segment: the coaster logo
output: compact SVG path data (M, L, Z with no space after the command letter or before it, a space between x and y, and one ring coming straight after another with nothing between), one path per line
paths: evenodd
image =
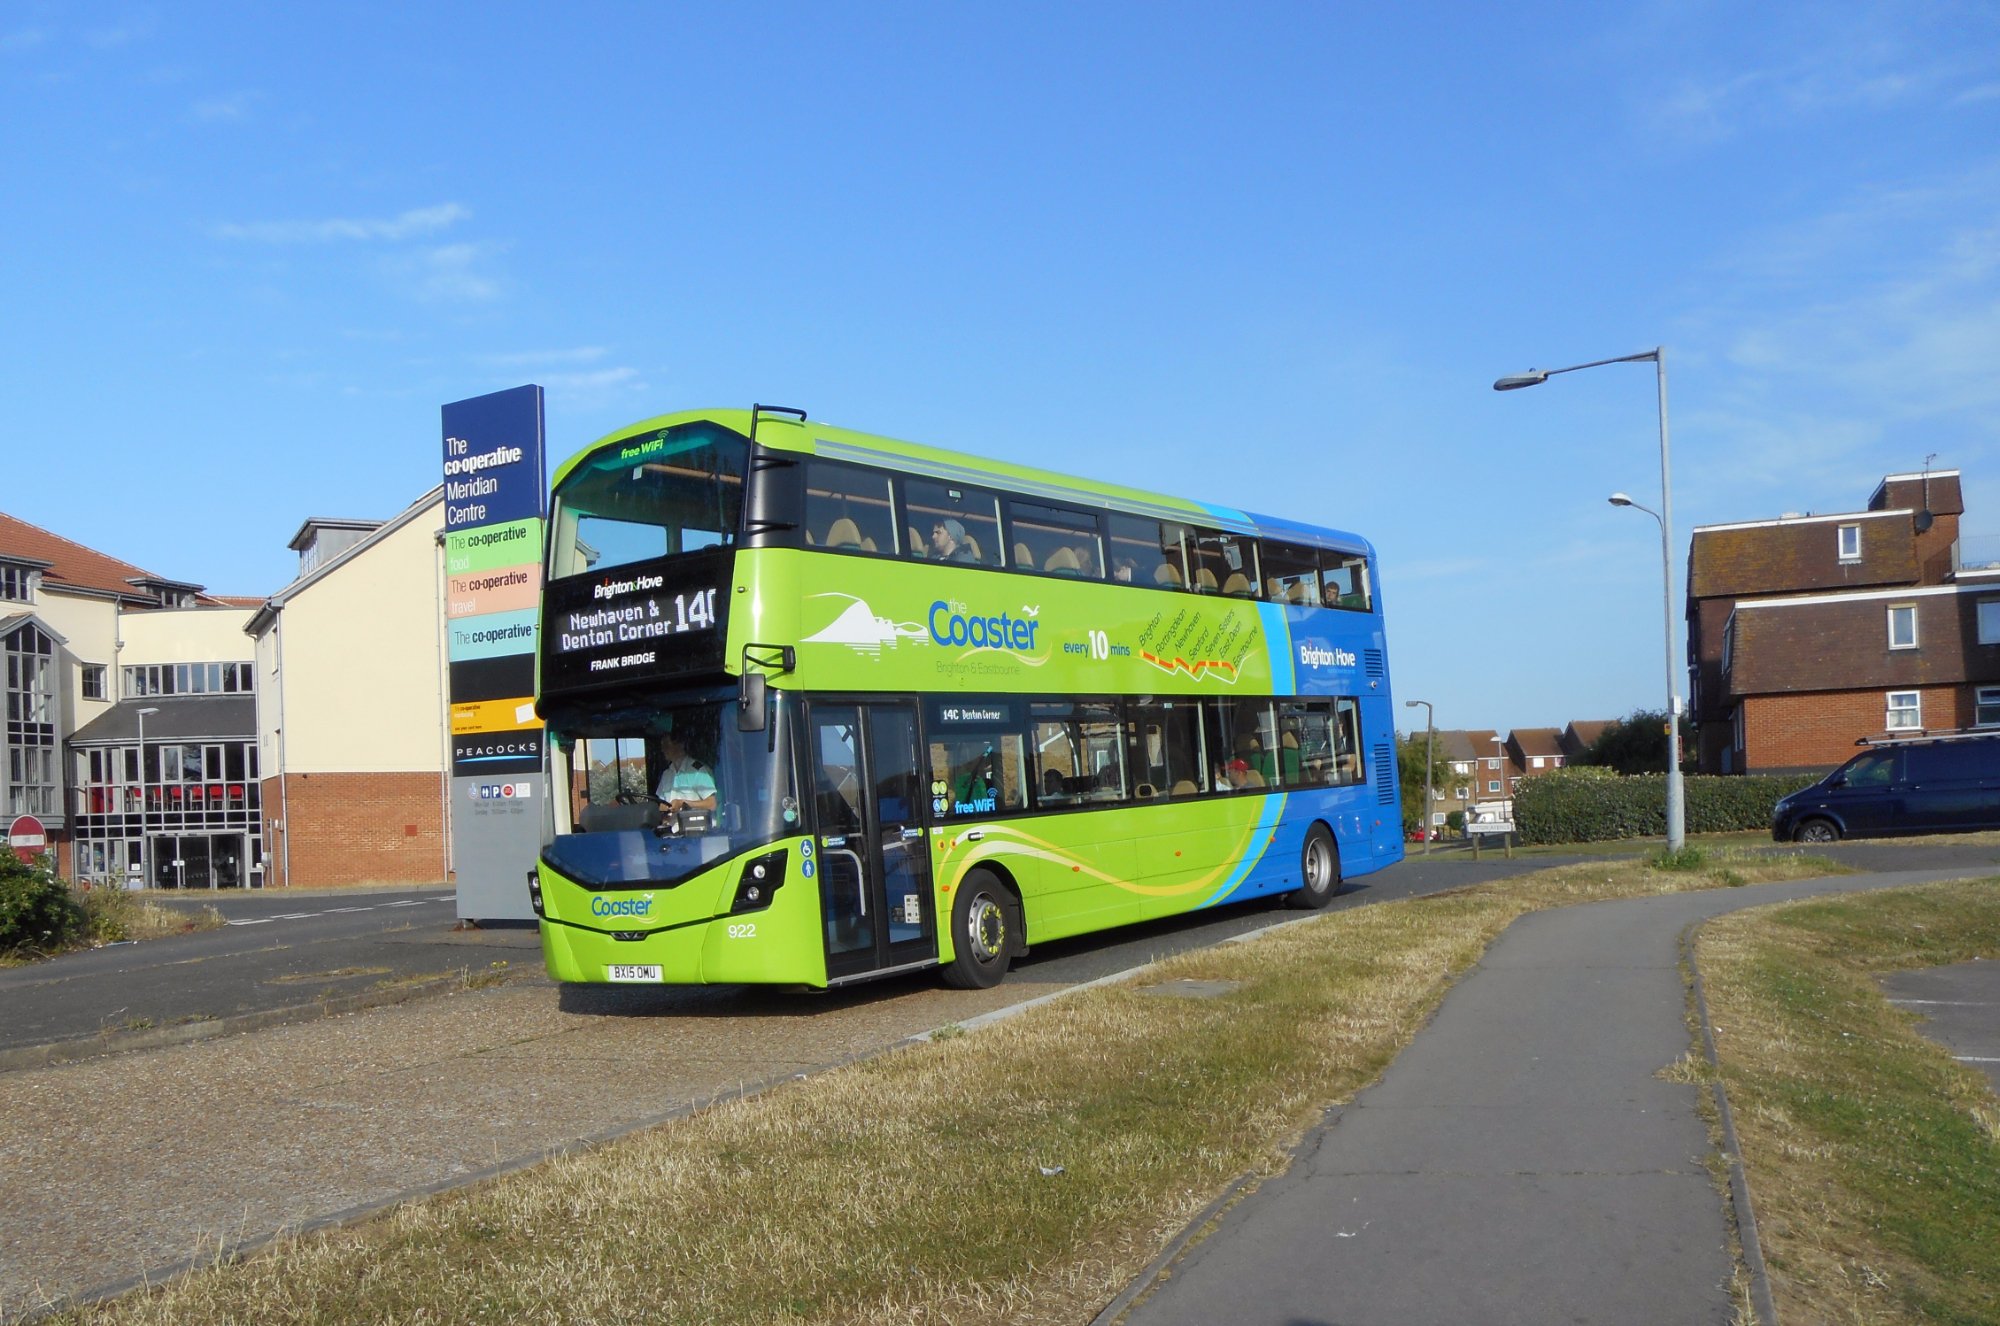
M591 914L600 917L645 917L649 915L654 898L654 894L648 893L636 898L607 898L600 895L593 895L590 905Z
M968 615L966 605L939 600L931 605L927 621L931 638L940 645L1020 651L1035 649L1039 607L1023 607L1019 617L1003 612L993 615Z
M1303 664L1310 666L1328 666L1353 667L1357 660L1355 653L1337 647L1327 649L1308 644L1300 646L1300 659Z

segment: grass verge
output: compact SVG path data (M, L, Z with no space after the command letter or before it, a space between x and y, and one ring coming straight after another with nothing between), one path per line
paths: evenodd
M1696 949L1779 1314L1782 1320L1839 1323L1930 1322L1990 1323L2000 1319L2000 1115L1986 1081L1915 1030L1917 1018L1888 1004L1874 981L1878 973L2000 956L2000 880L1983 880L1821 900L1732 914L1705 926Z
M1072 1323L1088 1319L1142 1269L1161 1246L1238 1174L1281 1170L1286 1143L1378 1075L1502 928L1526 911L1569 903L1840 872L1830 862L1793 855L1741 858L1713 852L1705 869L1667 873L1634 860L1583 863L1442 896L1351 909L1240 944L1174 957L1145 979L1237 982L1230 994L1202 1000L1163 997L1131 984L1105 987L1042 1006L971 1035L945 1036L440 1199L409 1203L374 1221L301 1240L114 1302L71 1310L59 1319L84 1323L622 1322L667 1320L730 1323Z

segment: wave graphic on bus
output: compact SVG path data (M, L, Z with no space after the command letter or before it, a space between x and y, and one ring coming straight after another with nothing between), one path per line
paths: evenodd
M1167 659L1142 649L1137 652L1143 660L1170 674L1182 671L1195 680L1199 680L1206 674L1213 674L1232 686L1240 679L1237 666L1224 660L1199 660L1190 661L1178 655L1171 659Z
M801 643L821 643L846 645L861 653L880 654L884 647L897 648L903 640L913 640L921 645L930 643L927 629L920 623L898 623L889 618L877 615L866 601L850 595L827 593L810 597L845 599L850 603L830 624L815 634L803 638Z

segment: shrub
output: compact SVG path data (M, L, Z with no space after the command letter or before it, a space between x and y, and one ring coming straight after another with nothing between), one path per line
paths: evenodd
M1529 843L1582 842L1665 835L1665 774L1621 776L1607 769L1585 766L1565 768L1521 780L1514 797L1515 822L1522 841ZM1776 799L1818 780L1815 774L1784 776L1685 776L1685 828L1691 834L1767 828Z
M83 911L64 882L56 874L47 856L39 857L34 865L22 864L13 853L0 851L0 954L11 955L54 952L82 938L87 922Z

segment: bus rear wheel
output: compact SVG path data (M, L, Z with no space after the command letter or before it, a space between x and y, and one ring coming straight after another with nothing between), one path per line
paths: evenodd
M1309 831L1302 849L1300 873L1301 887L1287 895L1287 902L1293 907L1311 910L1321 909L1329 904L1339 889L1341 878L1337 845L1330 831L1322 824L1315 824Z
M962 880L952 909L951 934L955 956L942 972L945 983L959 989L984 989L995 985L1005 976L1016 939L1012 932L1015 914L1010 893L986 870L973 870Z

